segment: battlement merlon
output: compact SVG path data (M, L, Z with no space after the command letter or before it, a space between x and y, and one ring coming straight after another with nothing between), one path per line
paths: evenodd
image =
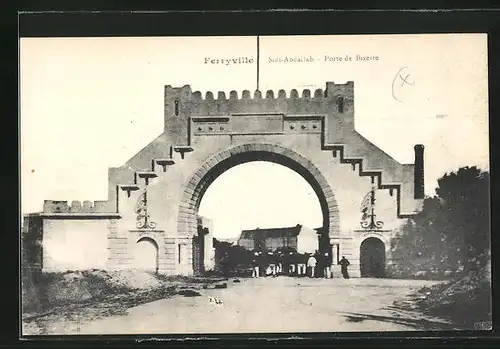
M83 203L79 201L73 201L69 205L67 201L45 200L42 213L46 214L47 213L106 213L113 212L109 210L110 205L109 205L108 201L83 201Z
M227 97L225 92L218 92L216 98L212 92L206 92L204 99L200 91L193 92L189 84L179 88L175 88L169 85L165 86L165 101L164 105L165 131L174 144L185 145L185 136L189 126L188 120L190 116L227 116L239 113L278 113L300 115L322 114L340 118L345 122L354 124L354 82L350 81L344 84L326 83L326 89L316 89L312 94L310 89L304 89L299 97L299 91L293 88L287 96L286 90L279 90L276 95L273 90L269 90L263 95L262 91L256 90L253 94L248 90L243 90L240 97L234 89Z

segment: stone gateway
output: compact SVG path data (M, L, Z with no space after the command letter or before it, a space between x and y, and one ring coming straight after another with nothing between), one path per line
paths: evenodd
M205 191L217 177L230 168L251 161L269 161L283 165L299 173L311 186L317 195L323 214L323 225L319 232L320 250L329 251L336 256L345 256L351 263L349 273L355 277L368 270L364 258L373 258L367 246L377 246L378 260L388 264L392 263L389 242L405 219L420 211L424 196L423 175L423 146L415 145L415 164L400 164L357 132L354 121L354 83L338 84L327 82L325 90L303 91L301 97L295 89L288 94L281 89L276 96L269 90L264 97L256 90L253 96L247 90L240 96L233 90L227 98L224 92L219 92L216 98L208 91L203 99L201 92L192 92L190 86L175 88L166 85L164 101L164 130L159 136L119 168L109 168L109 192L107 201L83 202L45 201L43 212L25 216L25 248L29 251L31 263L36 263L44 271L53 271L98 268L107 270L145 267L160 273L186 275L201 274L207 267L208 257L199 255L211 252L212 237L198 216L198 209Z

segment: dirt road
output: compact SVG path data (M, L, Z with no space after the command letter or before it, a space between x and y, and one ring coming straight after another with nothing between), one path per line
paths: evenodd
M394 301L403 299L423 286L431 286L436 282L425 281L374 279L319 279L278 277L274 278L242 279L238 284L230 278L227 289L200 290L201 295L194 297L177 296L145 304L129 309L127 314L91 321L86 320L75 324L53 324L44 328L46 334L151 334L196 333L229 333L234 332L253 333L272 332L276 333L291 332L332 332L430 330L450 329L449 325L442 320L425 318L420 315L390 308Z

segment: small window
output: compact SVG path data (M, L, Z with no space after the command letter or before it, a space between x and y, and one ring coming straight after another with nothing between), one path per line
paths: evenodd
M181 244L178 244L178 262L180 265L181 261Z
M174 101L175 116L178 116L179 114L179 101L177 100Z
M335 255L336 255L337 265L340 261L340 244L334 244L333 247L334 245Z
M344 109L344 98L341 96L340 95L337 99L337 105L338 111L339 113L343 113Z

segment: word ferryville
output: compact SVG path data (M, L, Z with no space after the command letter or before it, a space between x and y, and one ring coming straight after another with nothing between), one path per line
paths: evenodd
M227 58L220 58L216 59L208 57L205 57L204 62L204 64L224 65L237 64L253 64L254 62L254 58L245 57Z

